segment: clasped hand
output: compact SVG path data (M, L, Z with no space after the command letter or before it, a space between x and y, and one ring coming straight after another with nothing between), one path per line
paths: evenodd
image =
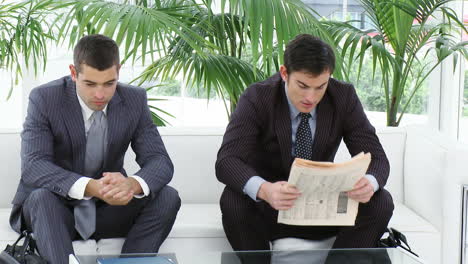
M121 173L117 172L103 172L103 177L97 180L91 180L88 184L87 189L90 195L102 200L111 205L126 205L132 200L135 193L135 184L139 184L134 178L124 177Z

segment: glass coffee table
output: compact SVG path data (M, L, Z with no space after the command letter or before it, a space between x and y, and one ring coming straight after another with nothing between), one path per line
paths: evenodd
M199 252L175 254L173 253L149 254L130 254L93 256L89 255L83 256L77 256L78 264L105 264L109 263L114 264L268 264L372 264L420 264L425 262L403 250L396 248L389 248L387 249L349 249L343 250L339 249L327 250L287 251L254 251L232 252Z

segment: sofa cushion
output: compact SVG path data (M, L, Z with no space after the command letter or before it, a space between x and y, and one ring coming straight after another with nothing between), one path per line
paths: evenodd
M169 235L170 239L185 238L224 238L225 236L222 225L219 205L215 204L183 204L180 210L172 230ZM402 204L396 202L394 213L389 225L403 232L439 233L431 224ZM19 235L11 229L8 223L11 208L2 208L0 211L0 241L3 245L14 242ZM75 241L74 246L78 251L86 254L94 252L85 250L90 247L100 247L101 240L97 244L93 241ZM110 244L113 239L102 240L101 247L109 248ZM116 245L118 247L122 245L123 241L119 241Z

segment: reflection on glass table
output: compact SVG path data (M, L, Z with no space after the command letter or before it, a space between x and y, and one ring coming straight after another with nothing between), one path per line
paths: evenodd
M421 260L401 249L395 248L387 249L374 249L320 250L294 251L255 251L233 252L205 252L195 251L189 254L175 254L171 253L151 254L125 254L121 255L83 256L76 256L80 264L99 264L99 260L104 264L125 264L129 263L136 264L238 264L331 264L423 264ZM102 262L102 260L106 260L109 262Z

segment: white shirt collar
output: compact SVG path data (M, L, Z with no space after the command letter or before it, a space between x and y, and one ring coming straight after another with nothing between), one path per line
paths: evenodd
M76 90L76 94L80 105L82 110L83 115L85 119L85 120L89 120L89 119L91 116L95 111L89 108L84 102L77 92ZM107 103L106 105L103 110L102 110L105 115L107 115L107 105L108 107Z

